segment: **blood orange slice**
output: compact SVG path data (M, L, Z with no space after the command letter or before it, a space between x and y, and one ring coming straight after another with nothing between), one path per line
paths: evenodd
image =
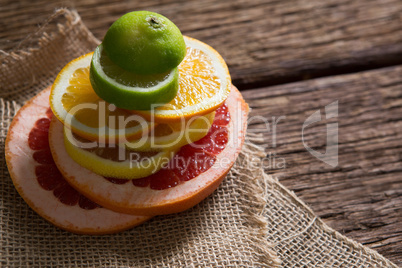
M82 193L103 206L115 211L126 213L142 215L159 215L180 212L192 207L204 199L217 188L234 163L243 143L245 135L248 107L238 90L232 86L231 93L223 106L216 110L214 122L208 134L197 142L185 146L175 155L170 164L151 176L145 178L129 181L123 179L105 178L85 169L68 157L65 147L59 140L63 140L63 126L57 121L52 121L49 134L49 139L52 153L58 167L68 182Z
M48 132L52 113L49 107L50 88L43 91L26 104L18 113L11 124L6 141L6 160L11 177L17 190L29 206L41 216L58 227L75 233L90 234L102 234L118 232L140 224L149 219L149 217L130 215L115 212L104 208L88 199L69 185L56 167L51 154L48 139Z

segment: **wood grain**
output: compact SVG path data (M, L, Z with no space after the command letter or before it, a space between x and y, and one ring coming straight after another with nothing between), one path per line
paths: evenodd
M277 175L284 185L296 192L327 224L344 234L376 250L396 263L402 266L402 106L402 66L341 76L336 76L243 92L252 110L250 116L250 128L257 133L264 133L268 158L271 153L271 163L266 162L266 172ZM338 122L339 144L339 165L334 167L320 161L308 152L302 143L302 126L306 119L317 110L321 111L322 120L304 130L305 143L312 148L324 154L326 143L326 124ZM325 119L325 106L338 100L338 117ZM285 116L276 124L276 146L273 142L274 133L272 122L277 120L280 116ZM275 153L275 165L272 160Z
M202 1L166 0L133 1L99 0L50 1L44 0L0 0L0 50L9 51L23 47L30 43L23 40L38 29L57 7L75 8L91 31L101 39L112 22L124 13L134 10L149 10L161 13L173 20L185 34L199 39L215 47L228 62L234 83L242 89L262 88L243 92L253 109L251 115L259 117L250 122L255 132L265 133L267 153L271 152L271 163L267 162L266 171L279 176L281 181L311 206L330 226L352 238L375 249L396 263L402 266L402 141L402 66L393 67L339 76L330 75L377 68L383 66L402 64L402 0L288 0L242 0L228 1L208 0ZM339 165L333 168L310 155L302 144L301 135L303 122L319 108L324 117L324 107L337 99L339 103L339 117L315 124L306 129L304 135L306 144L321 153L325 152L326 124L337 122L339 126ZM276 146L273 142L273 120L278 120L278 116L284 116L276 126ZM289 84L285 83L326 75L330 77ZM265 87L273 84L284 84L279 86ZM280 166L283 160L286 167Z
M6 50L14 48L26 35L30 33L52 13L55 8L65 6L77 9L83 20L96 37L102 39L110 24L124 13L134 10L149 10L159 12L170 18L177 24L184 34L197 38L215 47L225 58L230 68L234 84L241 88L252 88L257 86L270 85L337 73L342 73L388 65L402 63L402 1L398 0L295 0L289 1L267 0L247 0L225 1L211 0L199 1L155 0L143 1L79 0L69 1L25 0L21 1L1 0L0 49Z

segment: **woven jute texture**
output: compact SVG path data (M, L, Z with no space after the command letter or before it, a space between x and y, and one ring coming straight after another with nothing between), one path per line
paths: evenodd
M52 267L226 267L397 267L376 252L341 235L327 226L300 200L276 180L263 172L261 162L265 154L259 145L264 141L260 137L249 134L243 149L235 165L216 192L192 209L179 214L156 217L140 226L118 234L98 236L75 235L52 226L29 208L15 190L8 173L4 157L4 143L8 128L13 117L24 102L52 83L59 70L70 60L94 49L99 42L87 29L76 12L63 9L57 11L38 32L31 34L21 45L23 49L9 53L2 52L0 72L0 196L0 265L6 267L24 267L29 266Z

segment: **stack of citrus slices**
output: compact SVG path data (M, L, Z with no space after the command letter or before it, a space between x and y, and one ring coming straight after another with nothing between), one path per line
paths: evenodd
M174 24L159 14L148 12L133 12L125 15L113 24L102 43L95 51L73 60L62 69L51 87L44 90L26 104L17 114L10 127L6 142L6 161L15 187L30 207L47 220L61 228L75 233L94 234L103 234L121 231L140 224L153 216L180 212L190 208L202 201L217 188L234 163L243 143L246 129L248 107L238 90L232 86L227 66L221 56L211 47L195 39L178 35ZM114 31L126 33L126 26L137 25L142 34L135 44L125 41L128 37L120 38ZM160 44L150 48L140 42ZM148 48L154 55L144 59ZM169 45L159 40L171 40ZM145 46L141 55L136 52ZM180 46L182 38L185 52ZM135 53L129 50L135 47Z

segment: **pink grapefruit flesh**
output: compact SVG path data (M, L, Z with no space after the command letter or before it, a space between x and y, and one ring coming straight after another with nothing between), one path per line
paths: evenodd
M63 143L58 142L63 138L63 124L53 119L50 126L49 139L52 154L59 169L67 181L75 188L86 196L104 207L119 212L140 215L159 215L180 212L190 208L202 201L217 188L234 163L244 141L246 131L248 107L237 88L232 87L231 93L226 101L226 105L220 107L212 128L207 136L194 144L184 146L172 160L178 159L177 164L169 165L157 173L146 178L133 180L132 182L114 178L105 178L84 168L69 158Z
M163 190L174 187L184 182L192 179L211 168L217 159L217 155L226 147L228 140L228 129L226 128L230 120L230 116L226 102L216 110L216 116L211 128L206 136L197 142L182 147L166 167L163 168L155 174L142 178L133 180L120 180L116 181L116 178L105 178L113 183L122 184L130 182L137 187L148 187L154 190Z
M52 114L49 105L49 99L50 87L40 93L25 105L16 115L9 129L6 141L6 159L10 175L17 190L29 206L41 216L62 229L81 234L107 234L125 230L140 224L149 219L149 217L123 214L106 209L87 198L68 184L58 169L53 160L49 145L48 135Z

